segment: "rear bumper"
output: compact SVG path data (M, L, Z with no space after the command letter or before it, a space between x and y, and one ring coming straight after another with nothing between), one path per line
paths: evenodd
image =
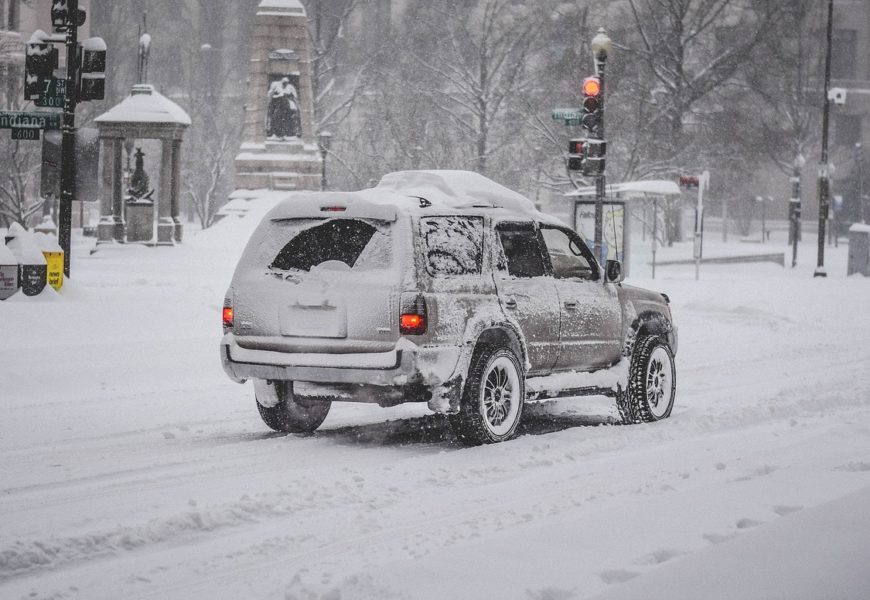
M250 379L301 381L327 384L357 384L394 387L420 384L431 387L442 384L451 378L458 362L460 348L451 346L421 347L409 342L401 343L389 352L342 354L310 353L289 353L241 348L236 342L232 333L227 333L222 340L220 350L223 367L228 376L237 383Z

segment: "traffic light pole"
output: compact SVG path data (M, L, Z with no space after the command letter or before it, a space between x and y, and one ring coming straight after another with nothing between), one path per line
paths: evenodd
M66 83L62 124L61 166L58 236L60 246L64 253L64 272L66 277L70 276L71 227L72 215L72 204L75 198L75 181L76 167L75 144L76 131L75 122L75 113L77 105L78 55L77 25L76 18L78 14L78 0L67 0L66 65Z
M821 162L819 176L819 213L818 236L818 253L817 266L814 273L814 277L826 277L827 273L824 266L824 251L826 222L830 199L830 177L828 161L828 145L830 102L829 94L831 74L831 56L833 16L833 0L828 0L827 40L825 66L824 101Z

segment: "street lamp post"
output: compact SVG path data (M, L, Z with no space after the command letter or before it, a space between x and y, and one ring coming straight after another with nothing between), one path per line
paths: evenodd
M863 173L863 147L861 142L857 142L855 145L855 169L857 170L858 180L858 196L861 222L866 224L866 210L864 204L865 200L864 196Z
M761 242L762 244L766 243L767 238L768 234L766 227L766 202L772 203L774 199L770 196L765 197L757 196L756 198L756 202L760 203L762 211L761 232Z
M830 177L828 161L828 144L830 109L830 101L829 94L831 75L831 57L833 14L833 0L828 0L828 17L826 37L826 47L823 118L822 143L822 151L820 160L819 179L819 215L817 261L817 266L814 272L814 277L826 277L827 274L824 265L825 228L830 199Z
M792 246L792 268L795 268L797 264L797 252L798 244L801 234L801 173L806 161L803 155L799 152L795 158L793 165L793 175L791 179L792 187L792 196L789 203L790 238L790 242Z
M332 134L326 130L319 133L318 138L322 161L321 184L321 190L324 191L327 189L327 180L326 161L331 142Z
M591 42L591 46L595 62L596 73L600 82L600 118L597 128L598 138L603 144L605 139L605 124L604 119L605 97L605 70L608 54L612 48L612 40L607 36L605 29L601 27ZM603 206L606 194L606 181L605 170L603 166L596 175L595 231L594 246L595 256L600 262L604 263L603 240Z

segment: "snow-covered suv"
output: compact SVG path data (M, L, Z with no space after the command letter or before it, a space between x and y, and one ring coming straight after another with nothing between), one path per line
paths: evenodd
M446 413L457 436L470 444L508 440L517 431L525 400L601 393L615 398L624 422L654 421L668 417L674 402L676 336L666 295L623 285L620 262L608 261L603 270L581 238L561 222L536 210L528 199L475 173L456 171L410 171L389 174L374 188L356 192L293 193L266 215L245 248L224 301L221 356L226 373L238 383L252 378L259 412L267 426L282 432L308 432L320 426L334 401L374 402L383 406L426 401L432 411Z

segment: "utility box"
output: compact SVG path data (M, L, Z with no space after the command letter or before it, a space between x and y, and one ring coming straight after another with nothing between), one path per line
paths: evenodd
M55 236L38 232L34 234L34 239L37 246L42 252L46 262L47 283L52 286L55 290L60 291L63 285L64 277L64 253L59 244Z
M6 239L6 246L13 253L19 264L19 281L23 293L28 296L34 296L40 294L45 287L47 278L47 264L42 252L37 246L32 234L15 222L9 229Z
M866 276L870 276L870 225L854 223L849 230L849 250L847 271L847 275L858 273Z
M11 251L4 244L0 244L0 300L4 300L15 294L19 286L19 281L18 277L19 265L17 260Z

